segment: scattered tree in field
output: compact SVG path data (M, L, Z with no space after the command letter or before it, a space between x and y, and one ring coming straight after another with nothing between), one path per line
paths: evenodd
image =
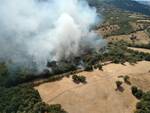
M96 64L95 66L94 64L94 69L95 69L99 68L97 69L102 70L102 65L100 64Z
M122 84L122 81L116 81L117 90L118 89L120 89Z
M72 78L75 83L86 83L86 77L83 76L73 75Z
M136 86L132 86L131 88L133 96L138 90L138 88Z
M125 83L130 84L131 84L130 79L129 81L130 77L126 75L126 76L123 77Z
M99 70L102 70L102 66L103 65L99 64L97 66Z
M139 102L136 104L136 109L138 109L134 112L136 113L150 113L150 91L143 93L143 95Z
M132 93L137 99L141 99L143 95L144 94L142 90L137 88L136 86L133 86L131 87Z
M133 95L138 99L141 99L143 95L143 91L141 89L137 89L139 90Z
M97 69L98 68L97 65L94 65L94 69Z

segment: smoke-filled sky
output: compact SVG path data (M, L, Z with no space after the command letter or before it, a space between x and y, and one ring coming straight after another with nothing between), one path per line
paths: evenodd
M138 1L150 1L150 0L135 0Z
M29 59L33 59L38 65L42 66L46 64L47 60L58 60L62 58L68 58L69 56L78 54L80 49L80 45L84 45L84 41L89 46L94 46L101 44L101 40L96 38L98 36L93 32L89 30L91 26L96 24L99 19L96 12L96 9L89 7L85 1L77 0L1 0L0 9L0 59L10 60L16 63L25 63L30 62ZM96 40L97 44L92 42Z
M149 5L150 5L150 0L134 0L142 4Z

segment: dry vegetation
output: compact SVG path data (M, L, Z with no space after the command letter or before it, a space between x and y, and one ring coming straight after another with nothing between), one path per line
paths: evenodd
M82 61L83 60L86 65L85 68L86 71L81 70L77 70L70 62L66 62L62 61L58 66L54 65L54 70L51 66L51 63L48 62L48 66L55 71L51 73L47 70L39 76L30 75L30 73L23 70L16 75L15 78L11 79L7 78L8 72L7 68L5 65L5 63L0 65L0 86L10 87L8 89L6 88L0 87L1 90L0 95L0 104L0 110L6 112L11 113L15 109L17 113L27 112L44 113L50 112L51 113L66 113L66 111L69 113L134 113L136 110L136 105L138 101L132 94L131 87L136 86L144 91L150 91L150 35L150 18L144 16L140 14L125 12L115 9L104 13L106 14L102 25L95 28L96 32L101 35L108 41L108 45L106 49L103 54L99 54L95 52L88 55L84 55L78 60ZM16 86L16 85L24 83L31 85L32 81L33 83L31 87L24 86ZM136 112L137 113L143 113L143 112ZM94 70L93 68L99 68ZM35 80L36 76L38 80ZM147 108L146 104L144 107ZM150 113L148 112L144 112L145 113Z
M143 56L150 53L149 49L130 47L124 49L123 43L120 43L121 40L131 45L148 45L150 41L150 37L148 32L149 21L145 20L145 17L141 15L135 15L133 14L127 18L127 14L121 14L121 16L116 16L114 13L106 15L106 23L105 23L95 31L103 36L108 42L117 42L117 46L113 46L111 45L109 54L103 54L105 55L101 58L105 61L117 59L121 63L121 59L126 59L122 64L118 64L110 63L102 67L102 70L95 69L94 71L88 72L85 71L77 73L86 77L86 84L81 83L77 84L72 79L72 74L69 79L66 77L59 81L52 82L48 82L35 87L38 90L43 101L49 104L61 104L65 110L66 110L70 113L134 113L136 110L136 105L138 101L132 94L131 87L136 86L144 91L150 91L150 61L141 61L145 59ZM135 61L140 61L134 64L130 63L123 63L129 60L131 56L131 60L135 59ZM118 22L114 23L114 19L120 21ZM128 23L125 27L121 25ZM117 87L117 83L121 84ZM132 51L137 51L135 53Z
M129 49L140 52L149 53L150 53L150 49L138 48L132 47L128 47Z
M121 35L111 36L107 37L108 42L117 42L122 40L128 43L129 43L133 44L131 43L139 44L148 44L150 42L150 38L149 37L146 33L142 31L137 31L139 32L129 34L127 35ZM132 40L132 36L133 34L136 38Z
M72 80L71 78L64 78L60 81L58 81L51 83L46 83L39 86L35 87L39 92L43 101L49 104L53 104L57 103L62 104L63 107L70 113L119 113L123 112L127 113L131 113L135 110L135 106L137 102L135 98L132 94L130 88L131 86L124 83L122 84L123 89L121 91L117 91L116 88L115 82L118 80L123 81L123 79L118 76L124 75L128 75L132 84L144 89L145 91L150 90L150 72L149 74L150 66L150 62L142 61L144 62L139 62L135 65L131 65L127 63L124 64L126 65L116 64L110 64L103 67L103 71L95 70L92 72L82 72L79 74L86 76L87 80L87 84L75 84Z

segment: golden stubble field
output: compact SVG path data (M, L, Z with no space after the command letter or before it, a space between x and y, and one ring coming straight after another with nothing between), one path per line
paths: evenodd
M150 90L150 62L143 61L133 65L131 65L127 63L125 65L117 64L110 64L103 67L103 71L97 70L92 71L94 72L82 72L78 74L86 76L87 80L87 84L76 84L72 81L71 77L69 78L63 78L62 80L54 82L45 83L35 87L39 92L43 101L49 104L61 104L64 109L70 113L133 113L135 109L136 104L138 100L132 95L131 90L131 86L126 84L127 83L123 83L123 88L122 92L120 91L116 91L116 86L115 82L118 80L123 80L122 78L118 78L118 76L122 75L126 75L130 76L130 80L132 84L137 86L145 90Z

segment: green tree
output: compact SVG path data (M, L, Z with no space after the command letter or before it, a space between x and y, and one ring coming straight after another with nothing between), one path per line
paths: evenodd
M122 83L122 81L116 81L117 90L118 89L121 87Z

